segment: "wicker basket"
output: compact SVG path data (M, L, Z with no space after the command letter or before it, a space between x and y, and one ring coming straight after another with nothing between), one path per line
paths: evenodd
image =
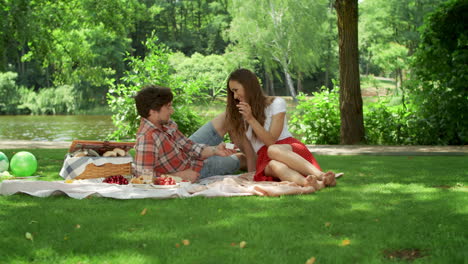
M98 166L94 164L87 164L85 171L74 179L86 179L106 177L116 175L128 175L132 173L131 162L122 164L105 163L104 165ZM69 152L71 153L77 150L84 149L93 149L101 155L105 152L112 150L115 148L120 148L127 151L134 147L135 143L133 142L120 142L98 141L93 141L75 140L70 147ZM112 159L112 157L106 157L106 159Z

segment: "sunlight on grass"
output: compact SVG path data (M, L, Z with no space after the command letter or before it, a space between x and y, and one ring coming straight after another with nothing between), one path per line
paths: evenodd
M322 167L345 172L336 187L324 189L312 194L276 197L231 197L154 200L155 199L123 200L96 198L79 200L63 197L36 198L25 195L0 196L0 248L7 254L0 254L0 263L304 263L312 257L316 257L316 263L386 263L383 252L387 250L419 249L427 254L420 263L462 263L466 256L466 218L468 214L467 175L464 166L466 157L416 157L410 160L406 157L378 156L316 156ZM61 157L45 160L40 166L49 166ZM34 242L25 238L25 232L30 232L34 237ZM42 169L47 176L58 172L54 170ZM48 156L57 154L37 151L38 155ZM245 249L239 247L240 241L246 241ZM190 245L183 245L184 238L190 240ZM146 215L140 214L147 207Z

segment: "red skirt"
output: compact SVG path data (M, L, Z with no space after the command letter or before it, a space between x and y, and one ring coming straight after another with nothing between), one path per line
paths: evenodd
M271 176L266 176L264 173L265 168L271 160L268 156L267 151L267 146L262 146L257 153L256 173L254 176L254 181L279 181L279 179ZM312 154L304 144L295 138L289 137L278 141L274 144L287 144L292 146L292 150L308 161L318 169L321 170L320 166Z

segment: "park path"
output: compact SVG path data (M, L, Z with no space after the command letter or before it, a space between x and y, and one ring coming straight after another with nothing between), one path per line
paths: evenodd
M468 146L392 146L359 145L358 145L308 145L308 147L312 153L319 155L396 155L419 156L433 156L437 155L446 156L468 156ZM68 149L72 143L68 141L38 141L16 140L0 140L0 151L3 149Z

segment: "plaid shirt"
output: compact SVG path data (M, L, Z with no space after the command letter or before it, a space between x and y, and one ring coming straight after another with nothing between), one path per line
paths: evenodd
M202 169L204 161L201 158L201 153L206 147L206 145L193 142L182 134L178 129L176 123L171 120L168 125L164 125L162 129L158 128L148 120L142 117L137 135L135 149L136 150L135 165L136 174L140 176L144 169L148 169L155 172L153 176L159 176L162 174L171 173L191 169L198 172Z

